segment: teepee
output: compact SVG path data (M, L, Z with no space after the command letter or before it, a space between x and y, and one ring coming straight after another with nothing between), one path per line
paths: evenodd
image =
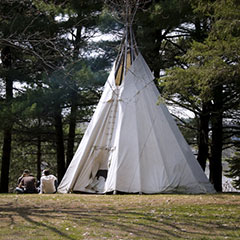
M159 93L153 81L154 77L140 52L138 51L131 26L136 9L139 5L140 0L122 0L125 4L126 9L120 13L126 24L125 34L118 57L105 84L103 93L91 121L75 154L58 188L58 192L62 193L75 192L105 193L112 192L139 193L168 193L172 192L191 193L211 193L215 191L201 168L167 108L163 103L157 104L159 97Z

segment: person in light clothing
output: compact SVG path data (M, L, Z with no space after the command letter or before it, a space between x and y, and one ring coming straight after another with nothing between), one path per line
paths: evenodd
M47 194L56 193L57 189L57 183L58 185L57 179L54 175L50 174L50 173L49 169L45 169L43 172L43 175L40 180L40 194L45 193Z

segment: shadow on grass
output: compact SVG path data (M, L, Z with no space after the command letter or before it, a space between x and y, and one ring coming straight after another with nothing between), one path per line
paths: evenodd
M75 240L75 238L73 238L62 231L61 231L55 227L48 225L44 223L33 220L30 216L34 215L34 214L27 212L29 211L24 211L24 212L18 209L16 209L16 211L19 215L21 217L26 221L36 226L37 227L42 227L51 231L66 239L73 240Z
M141 208L141 206L132 207L128 206L119 208L108 205L97 204L93 206L84 206L80 204L72 206L70 201L58 206L53 204L42 204L35 206L29 203L29 207L23 207L12 202L10 203L0 204L0 222L8 220L9 225L16 225L23 220L36 228L39 233L50 232L64 239L71 240L79 239L83 238L82 232L89 231L91 239L99 239L105 236L109 233L113 236L118 234L123 239L131 239L135 237L135 239L182 239L187 236L202 238L202 237L213 238L216 236L216 231L223 233L227 231L233 231L237 229L233 226L224 226L227 220L225 215L219 216L212 218L206 215L196 212L192 216L184 215L184 208L177 211L174 207L167 209L167 206L159 206L159 209L153 208ZM56 226L60 221L64 222L66 221L71 224L76 225L79 236L75 238L65 231L61 230L61 226ZM97 231L97 237L91 235L93 231ZM116 240L116 237L111 238ZM216 219L219 221L217 224Z
M151 239L160 239L166 236L165 234L161 234L161 229L156 228L152 228L155 231L151 231L151 228L145 227L137 224L130 225L126 217L121 216L120 218L123 220L125 219L125 224L114 220L118 213L99 213L99 211L95 211L81 210L73 211L68 209L50 210L34 208L4 208L0 208L0 221L3 216L7 217L11 220L9 224L10 226L18 223L12 219L20 217L27 222L32 224L35 228L39 229L40 234L45 229L57 234L65 239L74 240L80 238L75 238L70 236L66 233L51 225L51 220L56 219L61 220L65 220L67 216L68 221L78 225L79 227L83 227L86 229L93 228L100 228L101 234L107 233L110 231L115 232L115 231L124 233L133 234L137 236L145 236ZM48 219L50 223L48 224L33 219ZM175 238L179 236L174 234Z
M12 207L8 208L9 207L0 207L0 219L2 218L6 218L6 217L10 219L9 226L13 226L18 224L18 222L24 223L23 220L31 224L32 224L32 228L35 229L37 228L39 233L44 233L43 229L48 230L60 236L70 240L75 240L75 238L73 238L64 232L60 230L52 225L44 223L41 221L34 220L34 218L40 219L43 218L48 218L50 221L53 217L53 211L47 211L43 209L39 211L39 210L40 209L36 208Z

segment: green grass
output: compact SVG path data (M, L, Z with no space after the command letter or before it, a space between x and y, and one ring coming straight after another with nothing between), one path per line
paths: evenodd
M195 239L204 240L213 239L217 240L230 239L240 239L240 194L191 195L168 195L164 194L154 195L81 195L76 194L62 195L58 194L52 195L30 195L0 194L0 240L26 239L27 240L59 240L64 239L68 240L93 239L123 239L127 240L134 239L170 239L174 240L181 239Z

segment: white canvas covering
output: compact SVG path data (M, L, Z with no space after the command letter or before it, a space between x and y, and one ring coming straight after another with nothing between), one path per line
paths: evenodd
M66 193L74 191L91 192L98 192L103 193L117 191L132 193L140 192L149 194L154 193L167 193L171 192L192 193L213 193L214 189L205 175L165 105L163 103L157 104L159 97L159 93L153 81L153 76L141 54L139 54L134 61L127 72L123 82L120 86L116 86L115 81L115 65L113 68L105 85L103 93L95 112L82 140L67 171L58 188L58 192L62 193ZM108 170L107 178L105 182L103 177L96 179L97 170Z

